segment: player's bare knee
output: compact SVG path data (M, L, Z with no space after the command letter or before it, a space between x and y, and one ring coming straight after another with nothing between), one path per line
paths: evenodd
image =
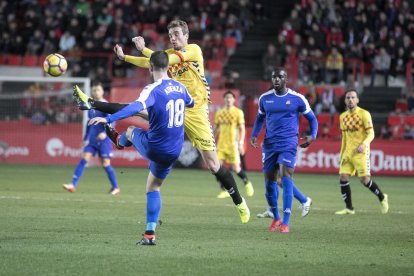
M360 178L360 183L365 186L366 186L368 185L370 181L370 177L366 176Z
M127 129L126 134L127 139L130 141L131 141L133 130L137 127L133 126L129 126Z
M106 158L105 158L103 159L102 160L102 166L105 167L110 166L110 159Z

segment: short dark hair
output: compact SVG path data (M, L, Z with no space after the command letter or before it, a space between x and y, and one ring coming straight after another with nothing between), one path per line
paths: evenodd
M180 27L181 27L183 34L189 34L189 30L188 26L186 22L182 20L173 20L168 24L167 29L170 30L171 28Z
M236 98L234 93L230 90L229 90L225 92L223 96L223 98L230 94L231 96L232 94L233 98Z
M344 94L345 98L347 94L347 93L354 92L356 93L357 97L358 98L359 98L359 94L357 90L354 88L350 88L346 90Z
M150 60L150 62L154 68L155 70L164 69L168 67L169 61L168 54L164 51L156 51L151 55Z
M285 68L281 67L276 67L271 71L276 72L284 71L286 74L287 76L287 70Z

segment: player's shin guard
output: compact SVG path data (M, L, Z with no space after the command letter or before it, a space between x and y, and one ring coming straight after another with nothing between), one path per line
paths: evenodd
M242 199L239 192L235 181L230 171L225 168L221 165L220 168L214 175L218 178L220 182L228 192L232 198L233 201L235 205L241 204L242 203Z
M302 193L293 183L293 196L302 204L306 203L307 201L307 197L304 195Z
M118 142L120 146L127 147L133 146L132 145L132 143L128 140L126 136L126 132L123 132L121 136L119 138L119 142Z
M110 165L105 167L104 168L111 183L112 188L118 188L117 180L116 177L115 172L112 166Z
M91 103L92 108L103 112L106 113L111 114L115 113L120 110L124 108L128 104L111 103L98 101L89 101L90 105Z
M159 191L154 191L152 192L148 192L147 195L147 205L146 220L147 222L146 231L153 231L155 234L155 230L156 226L159 216L162 204L160 193Z
M369 190L377 196L380 201L382 201L384 198L384 196L377 184L371 179L367 185L366 186Z
M85 167L87 163L87 162L83 157L78 164L74 172L72 180L72 184L76 187L79 180L83 173Z
M285 176L283 177L282 177L283 197L283 214L284 212L283 220L283 224L287 226L289 223L292 208L293 194L293 181L291 177Z
M351 193L351 189L350 186L349 181L340 181L340 184L342 197L346 205L346 208L352 210L353 210Z
M280 215L278 209L278 201L279 189L277 183L274 181L269 180L265 180L265 184L266 192L265 194L268 205L270 210L273 214L274 216L274 220L280 220Z

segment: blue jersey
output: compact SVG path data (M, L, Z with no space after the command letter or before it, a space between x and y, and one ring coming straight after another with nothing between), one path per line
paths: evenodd
M97 124L95 125L87 125L85 133L83 140L88 142L88 144L97 144L101 142L102 142L102 140L98 140L97 137L100 133L105 132L104 127L105 126L101 124ZM106 117L107 115L106 113L93 109L89 110L88 111L88 120L89 120L95 117ZM110 143L109 138L104 139L109 141Z
M148 85L144 88L136 102L132 103L116 113L105 117L109 123L115 121L132 116L142 110L146 109L149 116L149 128L146 134L148 140L148 144L153 150L163 154L174 155L180 154L184 138L184 125L185 107L192 107L194 103L186 88L179 82L169 78L165 78Z
M300 94L286 87L286 94L278 96L275 90L273 89L261 95L259 99L259 108L257 118L253 129L252 136L257 137L263 125L263 121L265 120L266 126L266 131L263 146L264 148L273 147L281 149L288 147L296 147L298 142L299 120L300 113L304 114L304 115L312 111L307 100Z

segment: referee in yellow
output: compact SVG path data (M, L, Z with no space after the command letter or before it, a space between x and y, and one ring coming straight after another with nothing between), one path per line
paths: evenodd
M353 89L345 91L345 102L347 110L340 115L340 128L342 132L342 141L340 155L340 167L339 171L340 177L340 184L342 197L346 204L346 208L335 213L336 215L356 214L352 204L350 182L349 184L350 177L356 174L360 178L360 182L379 198L381 209L381 213L385 214L389 211L388 199L388 195L383 193L375 182L371 179L370 166L370 144L374 138L374 131L371 116L368 111L358 107L359 99L357 91Z

